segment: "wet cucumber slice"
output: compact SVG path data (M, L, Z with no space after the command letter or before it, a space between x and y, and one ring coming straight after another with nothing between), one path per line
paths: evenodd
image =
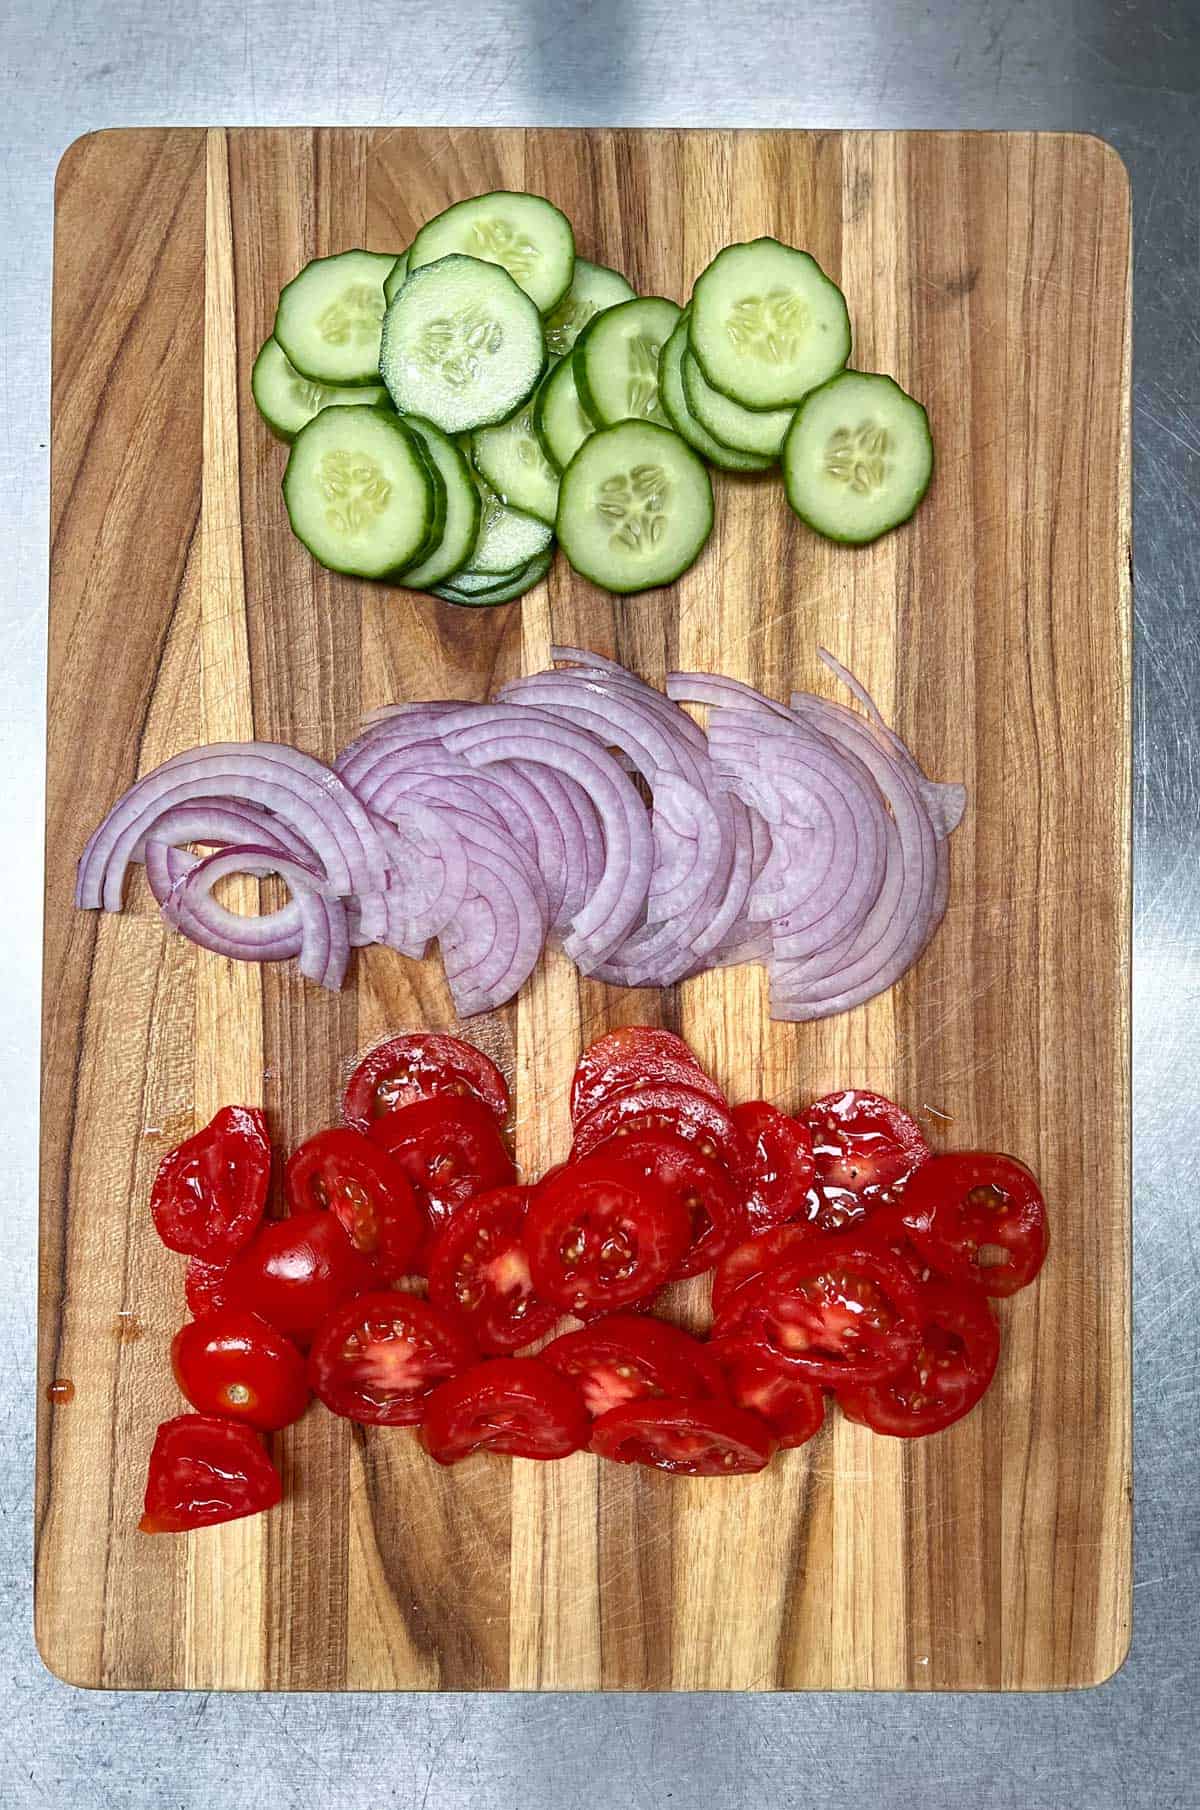
M697 454L674 431L650 422L627 420L593 434L574 456L561 481L557 526L558 539L572 567L611 592L627 593L667 584L692 565L710 535L713 519L712 489L707 470Z
M770 457L739 451L722 443L691 413L685 392L682 366L687 355L688 315L685 310L660 356L659 381L661 403L671 425L700 455L719 467L733 471L762 471L774 463Z
M361 385L334 387L317 384L297 372L272 336L262 346L253 366L251 381L252 394L260 413L274 434L289 443L305 424L325 407L382 403L387 401L387 390L381 385Z
M443 581L465 563L476 543L481 516L481 498L470 463L456 443L430 422L419 417L407 416L404 423L418 438L429 460L436 468L445 487L446 496L445 515L438 544L401 575L401 582L409 589L427 589Z
M546 522L503 503L483 479L478 478L481 501L481 521L476 543L463 566L472 573L500 578L511 577L515 571L546 550L553 539L553 530Z
M595 315L610 307L635 298L635 290L620 273L608 267L576 258L573 279L568 293L548 316L545 323L547 349L552 358L565 358L573 349L582 330Z
M572 356L565 358L544 377L533 401L533 425L547 458L559 472L565 469L579 447L595 430L595 424L583 409L575 382L574 360Z
M685 350L681 363L681 378L688 407L693 416L711 434L738 452L762 456L771 461L776 461L795 412L792 408L767 411L750 410L733 401L709 384L690 350Z
M445 483L425 455L417 439L390 408L361 406L325 409L302 428L292 444L283 480L283 493L293 531L320 563L331 570L366 578L392 577L421 557L441 537L446 501Z
M535 306L513 278L496 264L456 254L413 269L385 313L379 369L397 410L425 417L450 435L505 420L531 394L544 368L546 356L541 321Z
M800 406L782 449L782 469L787 500L797 515L824 537L843 542L865 544L909 519L926 493L932 472L933 445L925 409L887 376L846 370L811 393Z
M574 378L584 410L602 427L628 419L651 420L666 428L668 424L659 400L658 365L660 354L682 312L676 303L661 297L644 297L613 306L593 318L580 335L573 354Z
M409 273L456 252L503 267L543 313L555 308L571 287L575 261L574 236L569 220L544 197L526 193L495 191L456 203L427 223L415 237L409 252Z
M436 587L434 594L445 600L469 607L487 607L511 601L525 594L545 577L552 563L553 549L549 548L509 577L489 588L481 588L471 574L460 574L455 582Z
M503 503L554 524L560 476L547 459L532 423L533 405L531 401L525 404L504 423L478 430L472 435L471 450L475 468Z
M407 278L409 261L409 253L406 251L396 258L384 282L384 293L385 305L390 305L399 289Z
M380 330L385 308L383 284L395 260L393 255L354 250L312 261L281 291L272 334L295 369L313 382L331 387L379 383Z
M699 277L693 291L689 337L691 351L709 385L748 409L775 410L791 406L846 365L852 341L845 297L810 255L766 237L724 248Z

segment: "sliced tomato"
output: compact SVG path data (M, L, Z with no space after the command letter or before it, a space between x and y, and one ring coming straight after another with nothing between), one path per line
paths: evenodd
M393 1037L368 1053L356 1067L347 1085L343 1101L343 1116L348 1124L365 1133L371 1130L376 1120L399 1108L436 1097L472 1097L481 1100L501 1126L508 1120L510 1105L508 1088L499 1069L482 1051L462 1040L443 1033L420 1032Z
M732 1108L732 1116L743 1142L743 1164L740 1174L744 1204L751 1230L758 1231L793 1220L813 1218L815 1201L813 1191L815 1168L811 1134L807 1125L765 1101L750 1101Z
M270 1180L271 1152L264 1114L257 1109L232 1106L220 1109L205 1128L170 1152L160 1164L151 1192L151 1209L158 1236L169 1249L216 1262L230 1257L251 1239L263 1215Z
M562 1311L553 1304L540 1300L534 1291L523 1235L530 1190L514 1186L482 1193L460 1208L439 1232L433 1244L429 1264L429 1299L460 1312L482 1352L511 1353L539 1338L551 1328Z
M688 1215L692 1231L689 1246L672 1273L676 1280L702 1273L713 1267L744 1235L746 1222L739 1194L732 1177L722 1164L701 1154L697 1146L670 1132L636 1132L620 1143L621 1158L645 1174L648 1181L678 1196Z
M684 1476L727 1476L761 1471L769 1462L778 1442L765 1421L754 1414L720 1401L655 1399L626 1402L603 1415L592 1428L591 1447L601 1456L622 1463L638 1463Z
M655 1083L679 1083L709 1095L724 1105L726 1096L705 1072L689 1046L676 1034L658 1027L632 1026L616 1029L594 1040L580 1057L572 1083L570 1099L571 1123L576 1124L607 1098L630 1087Z
M999 1328L984 1293L977 1286L936 1282L926 1285L922 1294L924 1313L918 1349L904 1370L877 1384L838 1389L838 1401L845 1415L878 1433L907 1438L919 1437L943 1430L965 1416L984 1395L994 1375L1000 1348Z
M845 1381L873 1382L900 1371L916 1352L922 1316L920 1286L900 1261L864 1240L829 1235L815 1240L793 1260L755 1277L734 1293L715 1322L716 1336L739 1335L789 1363L797 1376L826 1387Z
M917 1248L905 1219L905 1207L898 1202L874 1209L867 1220L847 1234L857 1241L877 1246L885 1250L902 1264L917 1281L928 1282L937 1274L929 1261Z
M172 1365L177 1384L192 1406L202 1413L227 1416L263 1430L277 1430L301 1418L309 1401L303 1358L295 1345L259 1316L228 1307L186 1324L176 1335L171 1348Z
M225 1280L229 1266L227 1262L209 1262L193 1256L187 1261L184 1283L186 1305L190 1313L198 1319L227 1305L225 1297Z
M666 1282L690 1245L692 1224L688 1213L679 1197L647 1176L644 1166L604 1151L585 1161L573 1162L552 1172L534 1189L525 1224L525 1238L535 1290L543 1298L569 1311L601 1307L617 1309L653 1294Z
M585 1445L591 1427L578 1392L561 1376L546 1367L539 1359L508 1357L481 1362L439 1386L428 1402L421 1437L426 1450L438 1462L448 1466L481 1450L543 1460L564 1458Z
M146 1533L180 1532L205 1527L248 1516L277 1505L282 1496L281 1481L256 1431L247 1424L203 1414L184 1414L159 1425L150 1457L141 1528Z
M493 1113L477 1097L445 1094L401 1106L375 1121L371 1133L401 1168L425 1212L433 1234L468 1200L482 1192L515 1183L516 1170ZM429 1245L417 1257L420 1266L428 1262Z
M329 1210L340 1220L351 1241L362 1254L376 1261L391 1279L406 1274L428 1230L424 1214L402 1168L379 1143L354 1128L344 1127L324 1131L300 1146L289 1159L285 1172L285 1191L292 1211Z
M809 1223L797 1223L777 1226L737 1245L721 1262L713 1279L712 1304L714 1315L720 1314L732 1296L746 1283L770 1269L802 1256L822 1234Z
M352 1244L339 1220L328 1212L312 1211L265 1223L251 1244L230 1263L222 1287L225 1303L257 1314L301 1346L307 1346L326 1316L341 1303L377 1285L378 1273Z
M612 1314L580 1330L560 1335L539 1353L541 1362L572 1381L581 1393L589 1414L597 1418L620 1404L638 1399L670 1397L689 1400L724 1399L727 1394L723 1372L709 1347L669 1323L626 1314Z
M988 1296L1005 1297L1028 1285L1038 1273L1047 1255L1049 1237L1045 1203L1035 1175L1017 1159L996 1153L970 1151L949 1153L932 1159L915 1176L904 1197L904 1219L914 1244L935 1268L948 1278L976 1282Z
M456 1314L418 1297L398 1291L381 1291L360 1296L337 1309L322 1325L309 1353L309 1385L335 1414L368 1424L413 1425L422 1420L429 1397L438 1385L474 1363L478 1355L466 1326Z
M812 1137L817 1193L813 1217L822 1230L835 1230L863 1219L874 1207L899 1199L914 1172L930 1157L929 1148L917 1122L899 1106L880 1095L864 1090L849 1089L822 1097L803 1116Z
M712 1350L724 1369L734 1404L758 1414L773 1431L782 1447L793 1448L803 1445L820 1429L824 1418L824 1393L819 1386L796 1376L786 1364L772 1359L765 1351L736 1338L713 1341Z
M730 1111L723 1101L692 1086L663 1082L636 1085L612 1094L576 1124L572 1159L589 1156L605 1144L643 1133L669 1133L696 1147L701 1155L724 1164L731 1174L738 1174L741 1162L741 1141Z

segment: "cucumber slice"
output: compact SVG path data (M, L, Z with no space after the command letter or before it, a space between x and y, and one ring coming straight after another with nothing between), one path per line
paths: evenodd
M738 452L760 455L772 461L777 459L795 412L793 408L767 411L748 410L711 386L690 350L685 350L681 362L681 376L685 398L691 414L708 432Z
M688 313L685 309L662 352L659 365L659 383L661 404L672 426L700 455L719 467L733 471L762 471L773 462L770 458L750 452L742 452L725 445L704 427L689 409L684 388L682 369L688 342Z
M410 254L406 251L396 258L384 282L384 293L385 305L390 305L399 289L407 278Z
M546 576L552 562L553 550L548 548L506 581L490 589L484 590L463 588L468 575L460 574L457 583L437 587L434 594L445 600L469 607L488 607L514 600L529 591Z
M713 519L712 489L707 470L694 451L671 430L650 422L628 420L594 433L576 453L562 479L557 522L558 539L573 568L613 593L627 593L663 585L675 579L693 563L710 535Z
M595 430L595 424L585 412L579 398L574 375L574 356L564 359L547 374L535 395L533 405L533 425L545 453L558 472L564 470L580 446Z
M480 530L474 547L465 563L465 569L472 573L506 578L547 549L553 538L552 527L537 517L506 506L481 477L478 481L482 507Z
M427 589L443 581L466 562L477 540L481 516L481 498L470 463L456 443L430 422L419 417L405 417L405 424L420 442L429 460L440 474L446 493L445 515L440 540L435 548L401 574L401 582L410 589Z
M887 376L846 370L811 393L801 404L783 447L782 466L786 498L797 515L827 539L857 544L869 542L910 518L926 493L933 467L933 447L926 410Z
M851 329L844 296L810 255L765 236L747 244L733 244L719 253L697 280L693 294L689 334L691 350L709 384L747 409L773 410L792 405L844 366L851 347Z
M559 209L541 196L511 191L494 191L456 203L428 222L415 237L409 253L409 273L455 252L504 267L543 313L554 309L571 287L575 261L574 236L569 222Z
M274 434L289 443L303 426L326 406L382 403L387 401L387 391L382 385L330 387L317 384L297 372L272 336L265 341L254 363L251 379L252 394L260 413Z
M533 428L531 402L524 404L507 422L477 430L472 437L471 447L474 466L503 503L535 516L552 525L555 517L559 484L558 473L549 463Z
M560 358L571 352L582 330L595 315L610 307L635 298L636 293L624 276L609 267L576 258L573 279L568 292L546 319L545 330L548 351L551 357Z
M596 423L604 427L628 419L644 419L668 426L658 395L658 363L661 350L682 312L676 303L660 297L645 297L619 304L594 317L579 336L573 356L575 381L583 407Z
M391 577L423 555L434 534L440 536L445 506L445 486L425 457L416 438L389 408L363 405L323 410L302 428L292 444L283 480L283 493L293 531L320 563L331 570L367 578Z
M385 312L379 370L399 412L427 418L449 435L505 420L531 394L545 366L546 354L540 318L531 300L500 266L463 255L452 255L413 270Z
M393 255L354 250L311 261L281 292L273 335L295 369L313 382L330 386L378 384L380 331L385 308L383 283L395 260Z

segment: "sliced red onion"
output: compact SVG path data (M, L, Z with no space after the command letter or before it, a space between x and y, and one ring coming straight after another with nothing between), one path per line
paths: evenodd
M175 885L162 906L164 919L207 950L237 960L272 960L298 954L301 974L334 991L344 979L350 944L342 900L329 895L328 884L316 869L272 849L243 846L221 850L200 860ZM252 917L230 912L213 898L213 889L220 880L235 873L259 877L275 874L287 884L299 916L299 935L281 934L278 922L284 912Z

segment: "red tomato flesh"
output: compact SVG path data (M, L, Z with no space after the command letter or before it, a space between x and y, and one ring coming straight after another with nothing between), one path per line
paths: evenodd
M507 1121L510 1106L508 1088L498 1067L475 1046L443 1033L421 1032L394 1037L368 1053L354 1070L344 1094L343 1115L347 1124L365 1133L370 1131L376 1121L398 1108L439 1096L479 1098L501 1126Z
M541 1351L540 1361L571 1381L581 1393L589 1415L597 1418L622 1403L647 1398L724 1399L727 1393L723 1373L708 1346L668 1323L627 1314L612 1314L578 1331L562 1334Z
M312 1211L265 1223L251 1244L230 1263L221 1288L226 1304L257 1314L301 1346L307 1346L328 1314L342 1302L378 1284L376 1270L351 1243L340 1221L328 1212Z
M914 1177L904 1201L904 1219L913 1243L934 1267L947 1277L978 1284L988 1296L1005 1297L1028 1285L1038 1273L1047 1255L1049 1236L1044 1200L1033 1172L1014 1158L989 1152L954 1152L934 1158Z
M723 1163L732 1175L738 1173L741 1160L741 1139L729 1110L722 1100L689 1085L661 1082L635 1085L610 1095L576 1125L572 1161L587 1156L615 1140L623 1141L636 1134L667 1132L695 1146L703 1157Z
M151 1211L160 1240L172 1250L211 1261L227 1260L252 1237L263 1215L270 1178L271 1152L264 1115L258 1110L234 1105L218 1111L207 1127L169 1153L160 1165L151 1191Z
M924 1312L919 1347L907 1366L896 1375L873 1385L838 1389L839 1404L846 1415L881 1434L908 1438L919 1437L943 1430L965 1416L984 1395L994 1375L1000 1348L999 1327L980 1288L936 1282L926 1285L922 1293Z
M725 1371L731 1397L738 1406L758 1414L774 1432L782 1448L794 1448L803 1445L820 1429L824 1418L824 1393L819 1386L796 1376L785 1364L774 1360L760 1348L735 1338L713 1341L712 1350Z
M475 1096L442 1095L401 1106L374 1122L372 1134L404 1173L435 1234L467 1200L480 1193L514 1183L516 1171L493 1114Z
M228 1416L263 1430L277 1430L301 1418L309 1401L303 1358L295 1345L258 1316L236 1309L223 1309L188 1323L176 1334L171 1351L172 1367L180 1390L199 1413Z
M285 1192L292 1211L328 1210L339 1219L354 1246L365 1256L375 1260L390 1277L405 1275L426 1233L426 1221L405 1173L378 1143L354 1128L334 1128L311 1138L294 1152L285 1168Z
M512 1353L542 1336L558 1320L560 1309L535 1295L523 1235L530 1190L514 1186L480 1194L460 1208L442 1228L433 1243L429 1264L429 1298L462 1314L480 1349L485 1352Z
M525 1239L534 1286L541 1297L568 1311L596 1307L621 1308L654 1293L667 1281L691 1241L691 1220L679 1197L647 1178L644 1168L604 1152L586 1161L573 1162L550 1173L534 1191L525 1224Z
M687 1213L691 1228L690 1244L672 1272L673 1280L707 1272L740 1240L747 1226L737 1188L727 1170L718 1162L702 1155L696 1145L670 1132L635 1132L617 1146L606 1146L606 1150L619 1148L621 1160L645 1174L648 1182L677 1196Z
M458 1316L432 1303L398 1291L380 1291L359 1296L330 1315L318 1333L309 1356L309 1385L335 1414L366 1423L392 1426L417 1424L423 1417L428 1400L436 1386L474 1363L477 1355L472 1339Z
M599 1455L621 1463L638 1463L683 1476L728 1476L762 1471L768 1463L778 1444L768 1425L756 1415L723 1402L657 1400L636 1400L611 1409L593 1426L591 1446Z
M190 1313L197 1319L227 1305L225 1297L225 1280L229 1266L227 1262L211 1263L193 1256L187 1261L184 1284L186 1305Z
M205 1527L251 1515L276 1505L281 1500L281 1481L256 1432L246 1424L202 1414L184 1414L159 1425L150 1457L141 1529L145 1533L179 1532Z
M812 1218L816 1202L813 1192L815 1169L811 1133L806 1125L765 1101L751 1101L732 1108L732 1116L743 1141L743 1164L740 1174L745 1211L752 1231L761 1231L790 1220Z
M718 1267L712 1286L712 1306L714 1315L719 1315L733 1295L746 1283L769 1270L802 1255L824 1236L809 1223L779 1225L742 1242L729 1252Z
M899 1199L914 1172L930 1157L929 1148L917 1122L899 1106L880 1095L865 1090L851 1089L825 1096L814 1103L803 1117L812 1137L818 1200L814 1219L822 1230L836 1230L860 1220L874 1207Z
M481 1362L442 1384L428 1401L421 1438L426 1450L437 1462L448 1466L480 1450L527 1458L556 1459L568 1456L586 1443L591 1426L577 1390L535 1358L509 1358Z
M577 1124L608 1097L630 1087L661 1082L682 1084L701 1092L724 1104L724 1095L715 1082L705 1073L689 1046L673 1032L654 1027L632 1026L616 1029L594 1040L580 1057L572 1083L570 1101L572 1124Z

